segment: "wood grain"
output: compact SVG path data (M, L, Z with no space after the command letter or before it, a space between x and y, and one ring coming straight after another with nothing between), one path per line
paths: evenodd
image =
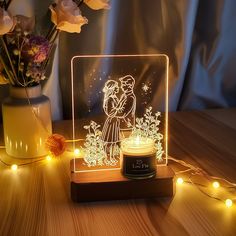
M150 199L77 204L70 199L70 167L69 163L72 156L68 151L61 158L50 162L45 161L22 167L15 173L0 163L0 235L97 235L195 235L232 235L236 235L236 205L230 209L225 208L224 204L205 196L194 186L187 184L177 186L175 196L171 199ZM193 112L178 112L170 114L169 153L173 157L182 159L205 169L208 173L224 177L236 183L236 108L222 110L212 110ZM71 137L70 121L56 122L53 127L57 133L63 133L67 138ZM4 150L0 150L0 158L10 163L21 162L5 155ZM171 166L176 170L181 169L177 164L170 162ZM223 196L231 196L227 191L222 191Z

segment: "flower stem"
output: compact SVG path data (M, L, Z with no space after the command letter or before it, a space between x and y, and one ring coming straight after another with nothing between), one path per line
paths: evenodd
M58 36L60 31L58 30L57 29L54 33L54 37L52 39L53 34L51 37L51 42L50 43L51 45L49 51L48 56L44 63L43 64L43 69L45 69L48 63L52 50L53 47L56 39L57 39Z
M8 49L4 40L3 37L0 37L0 38L2 42L2 44L6 53L11 67L13 74L15 78L12 80L16 80L14 81L18 82L17 77L14 66L13 65L10 55L8 51Z
M1 1L0 3L0 7L4 9L6 8L4 8L5 2L6 1Z
M47 38L50 42L52 36L53 36L55 32L57 29L56 30L56 25L53 25L53 26L48 33L46 37L46 40Z
M18 36L18 49L19 53L18 58L18 79L19 77L20 67L21 57L22 49L24 45L25 41L25 39L24 37L20 45L19 41L20 42L19 37Z
M5 9L7 10L10 5L12 1L13 0L9 0L6 4Z
M84 1L85 0L73 0L77 5L78 7L82 5Z

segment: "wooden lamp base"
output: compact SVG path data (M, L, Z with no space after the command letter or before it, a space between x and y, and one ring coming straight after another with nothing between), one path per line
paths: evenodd
M74 160L71 160L71 197L73 201L78 202L104 201L113 200L120 200L131 199L144 198L167 197L173 197L175 190L175 185L173 182L174 173L172 169L168 166L163 166L157 167L157 172L156 176L150 179L131 180L123 176L119 167L117 168L109 169L85 170L83 163L83 159L76 159L75 161L76 169L81 171L74 173Z

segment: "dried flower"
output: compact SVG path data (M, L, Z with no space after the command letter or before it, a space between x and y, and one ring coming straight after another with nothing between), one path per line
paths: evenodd
M110 9L109 0L84 0L84 3L90 7L91 9L95 10L106 9Z
M0 9L0 35L2 35L6 34L14 29L15 23L16 23L14 18L9 15L7 11L1 8Z
M19 55L19 50L18 49L14 49L13 52L14 55Z
M28 42L24 44L22 51L24 57L28 58L30 60L34 63L41 63L46 60L47 57L49 52L50 46L48 40L41 36L31 36Z
M80 33L81 30L81 26L88 23L88 20L84 17L82 16L80 11L76 3L71 0L59 0L58 4L54 5L54 4L50 6L51 13L51 19L54 24L55 24L57 29L63 31L65 31L71 33Z
M28 66L28 68L26 74L27 77L31 77L34 81L34 82L38 82L45 79L46 78L44 74L45 74L45 70L44 70L36 65L32 65Z

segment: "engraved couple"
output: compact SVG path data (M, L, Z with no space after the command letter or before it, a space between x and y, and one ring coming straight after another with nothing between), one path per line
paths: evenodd
M108 80L105 84L103 90L104 94L103 107L105 113L107 117L102 130L102 138L104 142L104 148L107 155L105 163L110 165L114 165L118 162L116 158L119 154L119 144L121 137L122 133L129 130L128 123L134 124L135 120L136 98L133 90L135 82L134 78L130 75L126 75L126 76L119 78L120 85L116 80Z

